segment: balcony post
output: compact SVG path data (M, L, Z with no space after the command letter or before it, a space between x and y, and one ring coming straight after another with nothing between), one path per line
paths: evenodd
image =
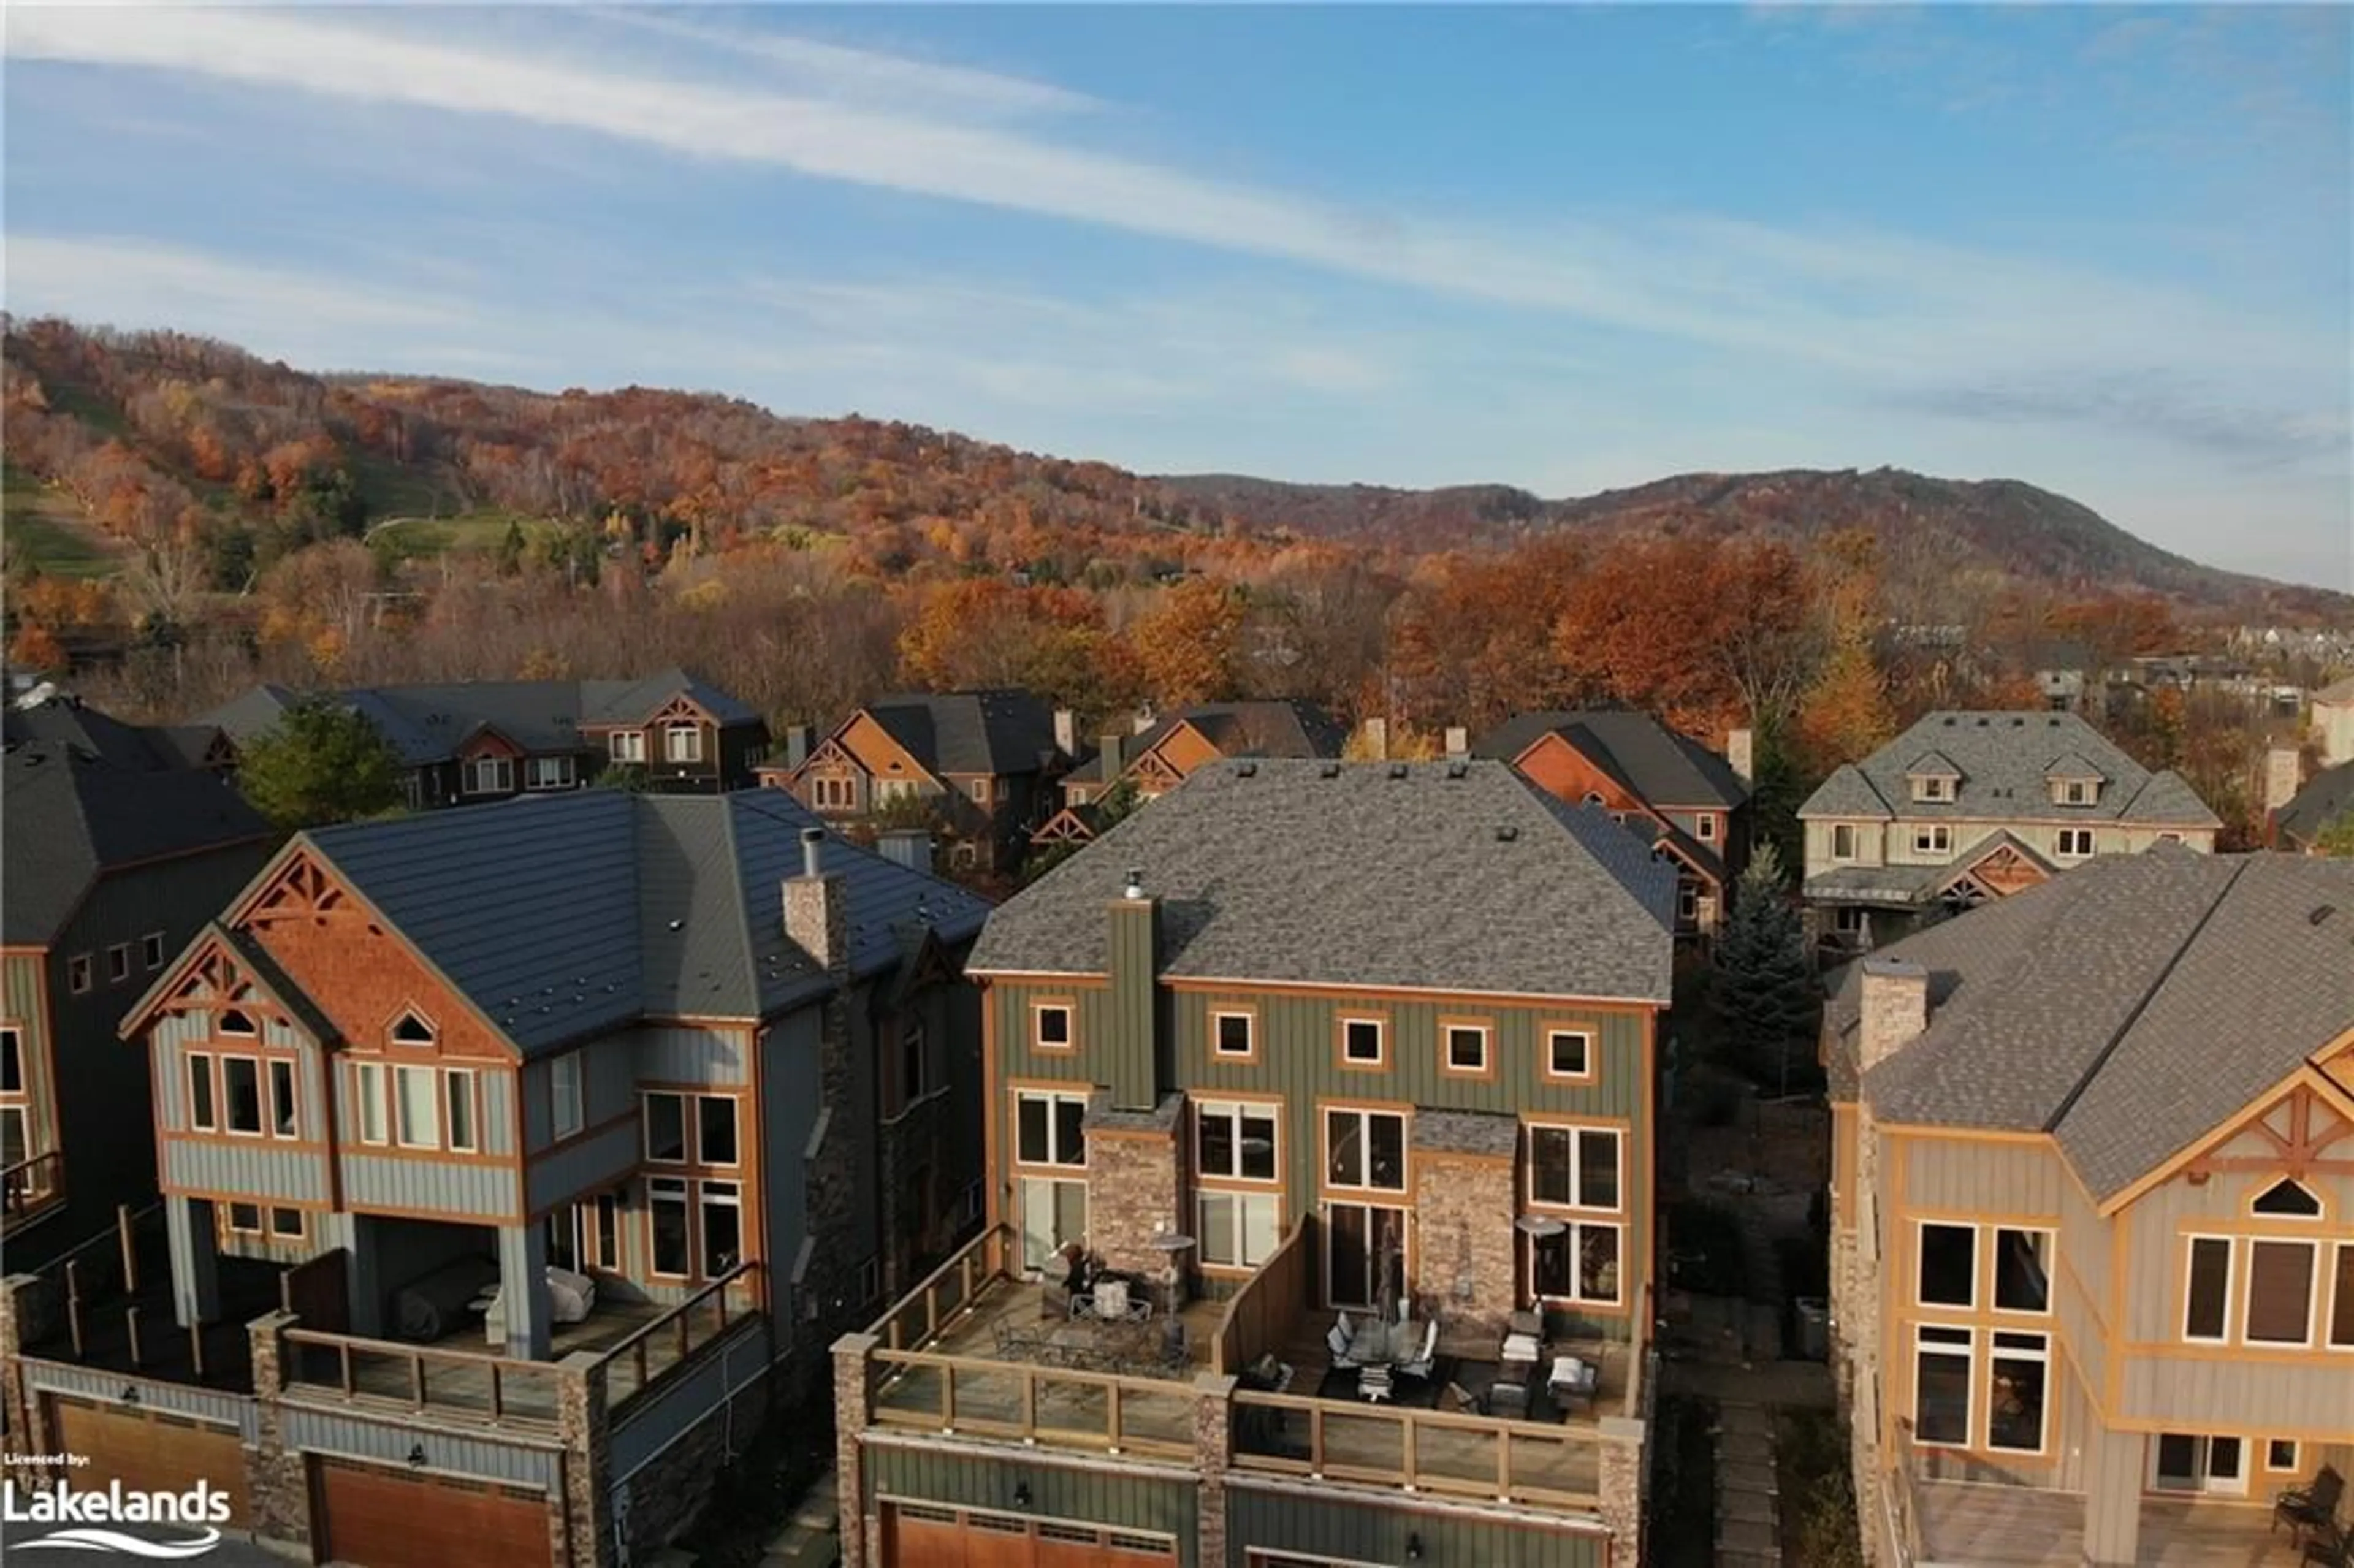
M1623 1416L1603 1416L1600 1421L1598 1511L1612 1535L1611 1555L1614 1561L1640 1562L1644 1456L1648 1435L1645 1422Z
M868 1544L871 1527L866 1515L861 1436L872 1422L874 1384L869 1361L879 1341L869 1333L842 1336L832 1346L836 1440L836 1467L841 1568L870 1568Z
M1212 1372L1197 1373L1193 1386L1193 1442L1199 1482L1197 1492L1198 1561L1214 1565L1228 1561L1228 1517L1226 1476L1232 1466L1235 1415L1232 1401L1238 1380L1233 1376Z

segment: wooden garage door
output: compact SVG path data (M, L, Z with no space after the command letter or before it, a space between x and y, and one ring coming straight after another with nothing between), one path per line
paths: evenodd
M233 1525L248 1521L249 1482L246 1455L236 1430L170 1413L52 1394L49 1398L50 1428L59 1447L90 1461L72 1472L71 1484L79 1489L101 1489L118 1479L128 1489L178 1492L192 1489L200 1479L231 1499Z
M1023 1514L901 1502L883 1504L883 1568L1162 1568L1178 1561L1174 1539L1071 1521L1037 1519Z
M313 1455L311 1464L314 1549L319 1561L355 1564L361 1568L448 1568L460 1563L498 1564L500 1568L544 1567L551 1559L549 1506L545 1493L490 1483L410 1473Z

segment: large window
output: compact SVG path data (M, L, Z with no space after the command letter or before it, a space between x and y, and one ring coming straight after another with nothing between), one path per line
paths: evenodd
M739 1185L733 1181L705 1181L698 1182L701 1223L699 1228L701 1273L704 1279L718 1278L741 1262L741 1215Z
M388 1142L386 1116L385 1066L376 1063L359 1063L355 1068L356 1120L362 1143L380 1145Z
M1993 1233L1994 1269L1994 1307L1999 1311L2041 1314L2051 1310L2050 1272L2052 1233L1998 1226Z
M1406 1183L1405 1118L1398 1113L1334 1108L1326 1110L1326 1185L1334 1188L1404 1192Z
M652 1246L652 1274L684 1278L691 1276L688 1209L688 1183L681 1178L650 1178L648 1183Z
M703 734L700 726L690 722L667 725L664 729L664 759L673 763L693 763L701 761L703 757Z
M844 776L817 775L811 777L812 802L817 810L850 810L856 807L855 780Z
M1566 1222L1559 1234L1533 1235L1530 1243L1531 1293L1543 1298L1617 1306L1622 1302L1620 1257L1622 1234L1619 1224L1580 1220Z
M1962 1446L1970 1442L1973 1332L1967 1330L1922 1325L1916 1329L1914 1393L1914 1437L1922 1444Z
M2044 1449L2050 1361L2048 1337L2042 1334L1997 1330L1993 1333L1988 1383L1989 1403L1986 1446L1997 1451L2037 1453Z
M575 761L571 756L563 756L530 758L525 764L525 787L527 790L552 790L571 789L576 783Z
M644 1096L645 1158L650 1161L667 1163L685 1163L687 1157L684 1097L677 1093L650 1092Z
M2354 1349L2354 1245L2307 1238L2193 1236L2187 1240L2181 1333L2185 1341L2299 1348L2320 1343L2334 1349Z
M1614 1211L1621 1207L1620 1133L1615 1128L1533 1125L1528 1128L1528 1195L1532 1204Z
M2327 1342L2332 1349L2354 1349L2354 1243L2339 1243L2335 1249L2335 1264L2333 1271L2332 1305Z
M583 1096L580 1059L577 1052L554 1058L550 1064L551 1094L554 1137L559 1140L579 1133L584 1124Z
M1913 833L1913 847L1916 853L1949 853L1952 847L1952 830L1948 824L1916 824Z
M509 793L514 789L514 771L512 759L499 757L481 757L467 760L461 768L461 792L468 794Z
M217 1125L212 1056L202 1053L191 1053L187 1058L190 1124L193 1128L206 1131L217 1130Z
M1919 1229L1916 1299L1922 1305L1968 1308L1975 1304L1977 1228L1966 1225L1924 1223Z
M1261 1103L1202 1102L1196 1105L1196 1173L1203 1178L1272 1181L1277 1176L1277 1107Z
M730 1167L739 1162L737 1106L735 1097L723 1096L698 1096L697 1144L699 1160L704 1166Z
M476 1152L479 1147L475 1110L475 1072L471 1069L453 1069L444 1072L444 1082L449 1148L457 1152Z
M1199 1260L1210 1266L1255 1267L1265 1262L1279 1243L1279 1194L1204 1190L1197 1196Z
M1831 840L1831 856L1834 861L1845 862L1856 860L1858 853L1858 830L1854 824L1840 823L1833 826Z
M1016 1161L1030 1165L1085 1166L1086 1160L1084 1128L1086 1099L1075 1095L1022 1092L1016 1096L1017 1125Z
M15 1026L0 1027L0 1093L16 1094L24 1092L26 1081L24 1071L20 1031Z
M234 1134L260 1135L264 1129L260 1082L260 1065L257 1057L227 1055L220 1058L222 1072L222 1094L225 1106L227 1130Z
M271 1132L275 1138L293 1139L299 1136L299 1123L295 1063L288 1059L273 1058L268 1062L270 1086Z
M394 1068L396 1137L401 1147L437 1149L440 1145L437 1072L431 1067L400 1065Z
M2313 1242L2257 1239L2248 1243L2248 1287L2244 1337L2249 1343L2301 1346L2311 1342L2313 1302L2317 1248Z
M610 759L617 764L642 764L646 758L645 736L642 730L616 730L610 735L609 747Z

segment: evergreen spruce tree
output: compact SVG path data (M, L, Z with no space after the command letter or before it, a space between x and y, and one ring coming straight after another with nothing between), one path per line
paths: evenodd
M1714 1001L1732 1060L1759 1085L1787 1093L1792 1065L1810 1069L1812 1035L1819 1021L1819 990L1806 950L1799 919L1786 893L1781 858L1770 842L1759 844L1737 885L1733 911L1714 948Z

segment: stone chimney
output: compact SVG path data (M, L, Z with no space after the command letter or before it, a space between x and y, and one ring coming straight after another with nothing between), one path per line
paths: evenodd
M1724 757L1731 769L1745 783L1754 782L1754 730L1744 726L1728 729L1724 743Z
M1053 715L1053 730L1055 747L1066 758L1076 758L1078 749L1077 746L1075 712L1068 708L1056 708Z
M1915 962L1889 957L1872 957L1862 960L1858 1048L1859 1071L1867 1071L1925 1032L1929 1019L1926 969Z
M1469 742L1468 728L1461 726L1447 726L1444 732L1444 751L1447 759L1459 759L1469 758Z
M823 868L826 835L822 828L809 827L801 830L802 874L784 881L782 891L784 934L831 973L846 980L850 964L847 895L841 876Z
M1158 901L1145 887L1142 870L1130 869L1120 895L1111 901L1108 912L1106 1081L1113 1109L1149 1110L1158 1105L1160 1071L1159 1001L1157 980Z
M1383 761L1388 758L1389 726L1385 717L1368 717L1363 722L1363 728L1364 755L1368 760Z
M2301 754L2294 747L2277 747L2267 750L2264 761L2263 797L2263 809L2267 818L2285 807L2302 787Z
M934 868L934 846L930 832L921 828L902 828L884 831L878 836L876 850L886 860L913 871L930 874Z

